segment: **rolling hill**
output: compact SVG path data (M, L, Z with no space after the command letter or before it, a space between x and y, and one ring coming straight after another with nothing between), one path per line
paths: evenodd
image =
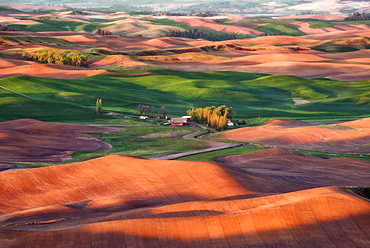
M343 245L365 247L370 244L370 240L367 232L370 209L369 201L346 191L344 188L334 187L317 188L282 194L273 194L259 193L264 187L252 191L237 182L241 179L248 184L255 180L260 180L258 176L233 170L208 162L158 161L122 156L109 156L79 163L26 170L0 173L1 185L0 244L4 247L26 246L41 247L52 247L56 244L64 248L70 245L96 247L108 246L137 247L177 247L181 246L202 247L251 247L274 247L283 245L287 247L312 247L312 244L331 246Z
M124 9L119 6L103 9L92 8L109 2L92 2L85 10L65 9L63 0L55 6L35 5L12 5L0 8L0 89L0 157L0 170L19 166L22 170L0 171L0 247L244 247L370 247L370 203L365 194L370 179L368 158L370 137L369 112L370 97L369 20L344 21L344 16L334 16L329 13L349 10L349 6L357 6L367 12L365 2L318 1L299 5L289 2L244 3L249 8L234 14L192 16L176 13L150 13L160 1L154 1L150 7ZM236 111L233 121L246 119L247 125L232 127L230 131L208 135L205 127L186 126L182 127L162 126L164 120L156 120L164 107L171 117L183 116L189 108L226 105ZM158 160L166 156L216 146L215 139L239 141L236 147L199 156L216 162L169 160ZM139 120L137 107L142 104L153 107L150 119ZM273 10L294 15L244 16L242 11L269 13ZM205 3L194 6L204 9L232 5L236 2ZM163 3L162 8L190 8L189 3ZM103 114L96 114L96 99L102 99ZM312 14L313 6L326 9ZM168 31L180 37L166 37ZM226 32L240 32L234 37ZM358 119L346 123L342 119ZM74 164L65 162L72 157ZM8 26L19 30L8 31Z
M352 124L351 122L342 124L333 124L313 123L294 121L273 119L258 127L247 127L228 131L217 136L220 138L240 141L269 146L283 147L313 151L319 151L337 153L356 153L358 154L370 152L368 145L370 136L369 130L370 124L369 118L365 118L360 121L356 121ZM360 124L359 128L355 127Z
M96 116L95 111L95 98L102 98L104 102L103 113L114 112L132 114L137 114L137 105L142 104L154 106L157 110L164 105L170 111L172 116L184 115L188 109L208 106L225 104L233 107L236 112L235 119L249 119L259 117L284 117L297 118L366 116L368 112L367 92L369 87L367 81L361 81L352 83L320 79L305 79L288 76L270 75L229 72L182 72L166 70L141 71L142 75L128 71L121 71L121 73L103 74L95 70L100 75L78 78L66 79L59 79L24 76L17 76L0 79L0 85L5 88L0 89L2 98L1 103L2 108L7 110L1 117L3 121L21 118L32 118L48 121L59 121L107 118L109 116ZM305 104L296 105L297 99L301 101L306 100ZM68 70L71 74L75 70ZM64 73L62 77L67 78Z

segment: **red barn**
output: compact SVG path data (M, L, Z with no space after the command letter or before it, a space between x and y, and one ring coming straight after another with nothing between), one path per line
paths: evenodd
M171 118L169 122L170 122L171 125L186 125L187 123L187 119L185 118Z

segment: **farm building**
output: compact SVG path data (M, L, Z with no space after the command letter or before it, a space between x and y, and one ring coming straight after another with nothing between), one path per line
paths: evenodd
M191 121L192 117L190 116L183 116L180 118L183 118L187 120L187 121Z
M169 122L171 126L172 125L186 125L187 123L187 119L185 118L171 118Z
M227 126L234 126L234 124L229 118L227 121Z

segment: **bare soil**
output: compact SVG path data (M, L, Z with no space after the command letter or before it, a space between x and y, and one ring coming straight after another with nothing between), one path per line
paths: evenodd
M109 144L99 141L99 136L88 134L83 134L83 132L112 132L122 130L117 128L105 128L74 124L54 123L43 122L30 119L21 119L13 121L0 122L0 139L1 143L0 150L0 162L53 162L71 159L71 151L97 151L106 150L112 148Z
M311 151L315 151L339 153L370 153L370 148L368 144L370 141L370 122L369 117L361 120L352 122L335 124L323 123L311 123L287 120L272 120L261 126L253 127L248 127L227 131L220 135L220 138L269 146L276 147L281 147L299 149Z
M244 172L237 168L206 162L195 162L152 160L113 155L79 163L62 165L20 171L0 172L0 244L4 247L56 247L69 247L73 244L82 247L212 247L218 246L223 247L311 247L313 243L322 246L340 246L367 247L370 243L369 228L370 202L345 190L341 187L327 187L313 188L315 181L310 182L310 189L295 191L287 193L276 193L287 190L286 185L293 181L297 185L307 183L303 176L293 176L284 183L289 174L284 178L263 174ZM317 164L326 159L304 157L292 152L290 156L314 160ZM363 171L366 164L360 161L355 168ZM265 166L271 165L276 169L275 161L271 160ZM335 169L332 164L326 164L326 170ZM300 167L308 169L312 163L304 165L305 161ZM275 152L275 159L286 156ZM356 179L355 174L341 176ZM354 167L354 163L349 163L346 167ZM321 171L325 168L322 162ZM346 166L342 162L341 169Z
M301 37L281 36L263 36L254 38L223 41L216 42L199 39L193 39L169 37L123 37L115 35L104 36L87 33L63 32L41 32L36 34L28 32L0 32L0 35L11 35L42 36L63 39L82 45L94 47L100 49L100 54L111 55L106 58L93 59L89 61L90 68L84 68L69 66L40 64L35 62L22 61L20 57L1 57L0 64L0 77L5 77L17 75L26 75L42 77L59 78L63 75L68 78L77 78L106 73L105 69L117 68L121 69L144 68L156 66L183 71L198 71L205 70L251 72L273 74L283 74L306 78L312 78L325 77L330 79L347 81L354 80L365 80L370 78L370 64L368 58L368 49L359 51L340 53L326 53L311 49L310 47L334 40L346 38L366 37L370 36L368 27L354 27L340 26L340 29L322 31L314 29L318 33ZM138 61L124 55L133 54L127 51L136 51L135 56L171 55L192 52L199 52L216 56L226 56L229 60L205 60L203 56L197 60L197 56L188 60L178 60L166 59L159 61ZM16 49L45 48L45 46L30 44L18 44L0 40L0 50L9 51ZM295 25L309 25L305 21ZM75 49L82 50L86 47L75 47ZM60 47L56 47L66 49L68 47ZM216 50L212 51L211 47Z

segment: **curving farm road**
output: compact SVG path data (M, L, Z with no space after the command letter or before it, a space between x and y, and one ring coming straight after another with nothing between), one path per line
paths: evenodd
M196 131L189 134L184 135L182 138L184 139L196 141L202 141L202 144L206 146L207 148L187 152L172 154L154 158L151 159L153 160L171 160L187 156L213 151L231 148L243 145L239 143L230 143L216 142L207 140L200 140L202 139L198 138L210 132L208 130L204 132L200 131ZM206 128L205 127L197 124L191 124L202 128Z

